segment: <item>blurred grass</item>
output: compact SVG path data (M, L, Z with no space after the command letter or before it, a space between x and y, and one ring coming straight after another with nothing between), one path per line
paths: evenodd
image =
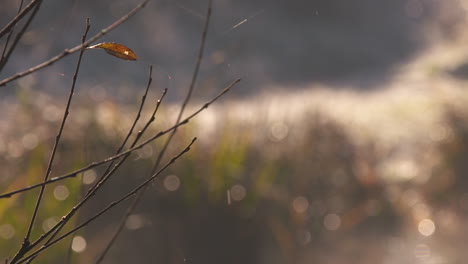
M350 258L356 260L346 263L382 263L389 259L410 263L415 259L413 241L424 238L424 245L439 245L438 253L453 258L464 256L464 252L450 253L442 244L461 239L460 230L468 208L466 189L467 125L468 112L464 107L447 105L443 101L438 104L442 112L436 126L424 128L428 133L411 137L400 137L401 142L391 146L375 133L378 129L370 127L358 137L354 120L339 119L332 113L306 106L300 116L293 109L274 109L262 106L255 110L230 103L223 103L209 110L180 130L166 160L180 149L194 136L201 138L196 146L153 184L131 221L127 223L127 230L109 256L109 263L147 262L149 258L166 263L178 263L186 257L196 263L308 263L312 261L341 263ZM60 100L28 89L22 89L17 92L18 105L12 106L2 125L3 136L0 141L1 163L4 173L0 179L3 192L36 183L42 179L61 109ZM52 176L68 172L112 154L129 126L137 106L120 105L110 100L95 102L90 98L79 98L74 104ZM80 214L79 219L84 219L128 191L148 176L155 156L160 146L160 142L139 150L110 182ZM20 244L36 198L36 191L0 200L0 239L1 257L11 256ZM90 186L82 183L81 176L48 186L37 226L38 231L60 217L71 208L81 192ZM125 206L120 206L82 232L88 243L86 251L75 255L81 263L89 263L102 248L105 240L118 222ZM65 258L67 242L38 259L38 263L57 263ZM162 130L171 122L173 107L164 105L152 133ZM405 109L394 109L407 125L411 123L412 111L420 111L417 104ZM426 218L436 224L436 232L426 237L420 232L420 224ZM408 246L407 255L392 256L396 242ZM57 186L65 186L69 193L64 200L57 199ZM438 138L430 130L440 128ZM103 168L93 170L99 176Z

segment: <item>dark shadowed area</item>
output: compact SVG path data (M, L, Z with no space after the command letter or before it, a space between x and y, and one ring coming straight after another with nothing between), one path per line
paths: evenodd
M250 95L266 89L271 84L301 86L313 83L335 84L350 81L357 82L356 89L378 89L380 83L391 77L395 68L406 62L426 48L434 38L452 38L455 26L464 19L464 12L458 1L410 0L381 1L359 0L354 1L322 0L223 1L214 2L213 18L206 50L206 59L201 76L202 84L225 83L236 77L242 77L245 84L236 93ZM204 7L199 2L187 1L152 1L141 14L105 37L104 41L114 41L130 46L140 57L139 61L131 64L121 64L107 58L103 53L93 52L93 62L84 61L83 80L89 87L122 86L122 82L129 82L128 86L144 80L144 69L151 63L157 67L158 85L167 86L177 91L184 90L191 73L198 48L196 44L204 19ZM27 68L79 43L79 35L83 30L86 17L90 17L92 25L91 33L95 33L132 8L135 1L117 0L112 2L82 0L78 1L46 1L36 19L37 25L31 27L17 51L17 59L2 72L2 77ZM73 60L67 59L46 70L44 77L34 76L44 82L64 82L74 65ZM0 23L5 24L17 10L17 1L5 0L0 16ZM102 77L103 70L107 73L126 72L125 80L116 76L111 81ZM59 89L50 84L52 90Z

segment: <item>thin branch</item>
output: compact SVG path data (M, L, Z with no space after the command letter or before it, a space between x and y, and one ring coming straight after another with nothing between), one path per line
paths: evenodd
M67 250L65 260L64 264L65 263L71 263L73 250L73 240L75 237L76 236L71 236L69 242L68 247L67 245ZM28 260L27 264L31 263L32 259L33 261L35 257L34 257L29 260Z
M108 159L109 162L111 158L112 159L116 159L133 151L140 148L156 139L161 136L168 133L176 128L180 126L188 123L191 119L197 115L202 111L207 108L214 102L229 91L233 86L240 82L240 78L231 84L215 97L213 99L206 103L196 111L186 118L183 121L164 131L160 132L139 145L119 154ZM65 221L64 218L68 218L72 215L70 213L65 216L53 227L47 232L43 234L30 245L30 248L33 248L39 244L42 240L53 232Z
M71 236L69 242L69 243L67 246L67 251L64 264L65 263L69 263L68 264L72 263L73 247L73 240L75 236ZM83 197L85 193L83 192L85 191L83 187L84 185L84 177L81 177L81 186L80 191L77 197L76 201L78 201ZM33 258L32 257L28 263L35 259Z
M57 150L65 125L69 112L70 107L74 92L81 62L85 49L85 40L90 28L89 17L86 22L86 27L84 35L82 37L82 45L77 64L71 87L70 92L65 110L59 130L57 134L53 148L46 171L43 182L46 182L49 178L52 169L52 165L54 161ZM28 229L27 233L25 237L21 248L16 255L12 261L13 264L15 261L23 256L30 248L30 243L29 239L31 235L32 230L43 196L45 189L46 185L42 185L40 190L34 210Z
M0 82L0 86L4 86L4 85L17 79L23 77L43 68L51 65L62 58L74 53L80 50L82 45L78 45L70 49L66 49L59 54L42 63L41 63L26 70L4 79ZM100 38L108 33L133 16L149 2L149 0L144 0L132 10L115 22L92 37L87 41L83 44L86 46Z
M25 24L23 26L21 30L17 33L13 43L10 48L8 52L0 61L0 73L4 67L7 63L11 55L16 48L17 45L29 26L36 15L41 6L42 2L39 2L35 7L32 13Z
M9 43L9 41L14 31L14 26L9 32L3 49L2 54L0 58L0 62L4 60L6 51L8 47ZM17 14L19 14L21 12L23 4L24 4L24 0L21 0Z
M201 41L195 68L193 74L192 78L187 95L183 103L176 122L177 123L179 122L190 99L194 89L197 79L204 52L204 48L205 46L207 33L212 11L212 0L209 0L205 22L202 34ZM173 133L177 132L176 131L175 129Z
M32 0L27 6L10 21L1 31L0 29L0 39L14 27L18 22L21 19L37 4L43 1L41 0Z
M123 149L131 135L132 135L133 131L141 116L141 113L146 100L147 95L152 82L152 73L153 67L154 66L150 65L149 72L148 82L144 93L142 97L139 109L131 127L128 132L120 147L117 149L115 155L119 154ZM114 164L113 160L108 166L103 174L101 178L109 172ZM133 144L132 147L134 146Z
M63 263L67 263L70 264L72 260L73 250L72 246L73 244L73 240L75 236L71 236L69 240L69 244L67 246L67 250L65 260ZM84 193L84 187L83 189L84 183L84 179L82 176L81 179L80 191L77 197L76 201L78 201L83 197ZM36 257L33 257L29 259L26 264L29 264L33 262Z
M143 96L142 97L140 106L136 117L135 118L133 123L126 137L123 142L119 148L116 152L116 154L120 153L126 144L132 133L137 123L141 116L141 113L146 100L147 95L152 82L152 73L153 67L151 64L149 68L149 73L148 82ZM165 95L165 91L164 93L163 97Z
M182 105L176 120L175 124L179 123L181 119L186 107L190 100L195 86L203 56L207 33L210 19L212 11L212 0L209 0L208 5L206 17L202 33L201 41L198 56L193 74L189 88L185 99ZM115 242L122 231L125 224L128 218L133 212L146 191L147 187L144 187L141 191L137 193L131 204L127 209L126 213L122 218L116 230L103 251L100 255L95 264L100 264L108 252ZM172 131L172 132L166 141L163 147L160 151L154 165L151 173L155 172L159 166L165 153L177 130L177 128Z
M57 236L60 231L66 224L74 215L90 198L94 196L97 192L126 160L130 155L131 153L126 154L118 163L109 170L104 173L100 178L98 182L87 192L85 196L78 204L73 207L71 211L67 213L64 217L62 217L61 221L55 226L50 230L54 232L45 244L50 243L55 236ZM134 147L151 123L155 120L155 116L163 99L168 89L165 89L161 97L158 101L156 105L155 109L151 117L145 126L145 128L137 134L137 136L131 146ZM46 236L49 234L43 234Z
M134 151L139 149L150 143L160 137L187 123L202 111L207 108L213 103L229 91L234 86L241 81L241 79L237 79L208 102L201 107L186 118L177 124L163 131L161 131L151 137L142 143L123 152L117 155L112 156L102 160L98 162L93 162L82 168L66 174L52 178L46 182L40 183L27 187L6 193L0 195L0 199L3 198L8 198L14 195L24 192L46 185L69 178L76 177L78 174L93 168L112 161L118 159L123 156Z
M186 96L179 112L175 124L179 123L190 100L195 86L204 51L204 46L205 46L209 23L212 11L212 2L213 1L209 0L208 5L206 17L204 27L202 33L201 41L197 59L195 67L189 88ZM156 170L160 163L169 145L177 131L177 129L174 129L166 141L163 147L159 153L155 163L153 167L152 174ZM138 194L137 198L140 196Z
M126 157L128 157L129 153L111 171L111 169L114 162L112 161L107 168L98 182L89 190L84 199L80 200L76 206L65 216L62 219L53 229L56 229L49 239L46 241L45 245L49 244L58 234L68 221L91 196L90 194L93 193L93 196L97 189L106 181L106 176L110 177L119 165L124 162ZM148 92L152 82L152 66L150 66L149 76L147 85L144 93L142 97L139 109L133 123L121 145L117 150L116 154L120 153L127 142L140 118L143 107L145 103ZM35 257L31 257L27 263L29 263L35 259ZM162 98L158 101L158 103L156 108L158 108ZM164 92L162 97L166 94L167 88ZM155 111L152 119L154 120ZM141 131L137 134L141 135ZM132 146L132 148L135 144L135 141Z
M125 161L129 157L130 153L128 153L110 170L102 176L98 182L89 190L83 199L78 202L67 214L63 216L59 222L48 231L44 233L35 241L31 244L31 248L36 246L49 235L52 234L50 238L46 242L44 245L48 245L57 236L60 231L66 224L90 198L94 196L97 192L114 173ZM152 116L145 127L145 130L153 121L160 104L166 93L167 89L166 88L163 94L158 102L154 112ZM136 144L139 139L144 132L142 129L138 134L132 145L132 147ZM30 260L34 258L33 256Z
M152 82L152 66L151 64L148 82L144 93L142 97L139 109L132 125L128 132L126 137L114 155L118 155L122 150L132 133L139 119L140 119L142 110L150 87ZM45 182L37 184L24 188L1 195L0 194L0 199L10 197L15 194L30 190L38 187L58 181L62 180L71 176L76 176L79 172L74 172L63 177L55 177ZM104 176L108 172L113 164L114 159L113 159L104 173ZM163 92L163 96L167 93L167 89ZM158 102L158 106L162 99L162 98ZM141 131L138 133L141 134Z
M148 121L144 127L138 134L132 146L132 148L134 144L136 144L143 134L154 120L155 119L155 115L159 107L160 103L162 99L166 93L167 92L167 88L166 88L163 93L163 95L160 100L158 100L157 104L150 119ZM106 248L103 252L104 252L100 257L98 260L98 262L100 262L104 256L106 251L107 252L110 248L110 244L108 244ZM125 156L124 159L121 160L122 163L128 156ZM120 166L120 164L117 165Z
M194 138L188 146L182 151L177 155L173 157L170 161L157 172L155 173L149 178L141 184L128 193L117 200L112 202L105 208L84 222L58 238L52 241L48 244L41 247L37 250L19 261L18 264L23 263L29 259L37 255L46 249L65 238L87 225L117 205L126 200L130 197L134 195L141 189L146 186L150 183L172 164L183 155L190 150L191 146L193 145L197 138Z
M239 79L232 83L221 92L215 97L213 99L206 103L196 111L179 123L170 128L165 130L158 133L139 145L119 154L98 163L94 162L89 166L87 166L87 169L82 169L74 172L69 175L75 175L88 169L119 158L125 155L143 147L156 139L183 125L188 123L191 119L197 115L202 111L207 108L225 94L241 80ZM57 227L63 223L61 220L57 225L47 232L41 235L35 242L31 243L30 248L33 248L39 244L42 240L53 232Z

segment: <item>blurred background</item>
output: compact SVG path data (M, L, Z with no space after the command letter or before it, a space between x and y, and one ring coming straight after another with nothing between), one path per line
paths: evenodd
M199 139L195 147L151 185L137 209L126 221L125 230L103 263L331 263L463 263L467 256L464 246L468 230L464 224L468 219L468 123L467 92L468 69L466 0L395 0L391 1L287 0L214 0L212 18L198 82L187 114L195 110L235 79L242 78L242 83L179 131L164 160L171 158L195 136ZM79 76L76 93L52 175L57 176L104 158L115 152L133 121L148 78L148 65L154 65L153 85L141 120L147 120L164 87L170 89L150 135L172 125L188 87L195 63L207 5L207 1L174 1L152 0L142 11L101 40L127 45L139 56L136 62L119 60L97 49L85 52ZM77 59L76 53L44 69L0 88L0 193L37 183L42 179L62 115ZM0 80L35 65L80 43L87 16L91 19L91 36L135 7L136 1L45 0L37 16L0 75ZM129 203L124 203L36 260L44 263L93 263L113 233ZM138 151L71 223L78 224L149 177L155 159L163 143L162 139ZM66 213L103 172L105 168L97 168L72 179L49 185L32 238L51 228ZM37 190L0 200L0 261L12 255L20 248L37 195ZM16 14L20 0L0 0L0 25L5 25Z

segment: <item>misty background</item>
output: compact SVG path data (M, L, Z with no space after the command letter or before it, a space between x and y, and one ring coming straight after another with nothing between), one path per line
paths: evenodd
M355 89L378 89L382 82L392 77L396 69L427 49L434 41L455 39L457 26L464 22L465 12L459 1L408 0L384 1L331 1L327 0L303 1L221 1L214 2L213 13L199 86L201 94L213 92L213 85L225 84L234 78L243 78L243 86L236 90L237 95L249 95L264 91L270 92L271 86L288 89L320 83L327 85L340 84L352 82ZM121 63L100 51L92 51L93 62L84 60L82 84L89 89L112 86L112 92L123 86L132 86L143 90L148 64L156 65L156 84L174 91L169 95L173 98L183 92L191 75L198 48L198 44L206 11L203 3L191 1L151 1L142 13L104 37L101 41L117 42L132 48L140 59L133 63ZM34 65L79 43L87 16L91 19L91 34L96 33L133 8L136 2L123 0L111 2L81 1L46 1L41 11L16 52L17 57L1 75L5 77ZM64 90L58 86L66 86L75 58L70 57L43 71L42 77L34 75L36 81L45 83L48 90ZM3 0L0 21L3 25L16 13L17 1ZM124 74L110 79L104 77L116 72Z
M197 145L154 183L135 212L126 222L124 231L103 263L301 263L409 263L463 263L467 256L463 247L468 233L468 183L466 179L468 151L468 116L466 87L468 76L467 0L291 0L215 0L201 69L189 111L193 111L235 79L242 78L242 82L228 94L179 131L166 158L175 155L194 135L199 138ZM133 119L148 78L148 66L154 65L153 86L142 118L148 117L152 106L164 87L169 89L152 133L171 126L187 90L195 64L207 6L206 1L165 1L153 0L135 16L97 42L116 42L130 47L138 56L138 61L124 61L110 56L101 50L88 50L84 55L70 117L52 176L56 176L111 155L124 136ZM37 183L42 178L70 85L78 54L73 54L44 69L0 87L0 193ZM36 18L0 75L0 81L79 44L88 16L91 20L90 36L108 26L137 5L136 1L45 0ZM94 263L114 231L129 204L125 203L75 235L80 238L67 242L37 259L37 263L62 263L71 244L71 263ZM81 222L146 179L162 143L157 141L132 155L131 159L70 225ZM46 201L33 236L49 229L96 180L105 169L97 168L75 178L47 187ZM0 201L0 260L13 255L20 244L37 194L32 192ZM18 0L0 0L0 25L5 25L17 12Z

